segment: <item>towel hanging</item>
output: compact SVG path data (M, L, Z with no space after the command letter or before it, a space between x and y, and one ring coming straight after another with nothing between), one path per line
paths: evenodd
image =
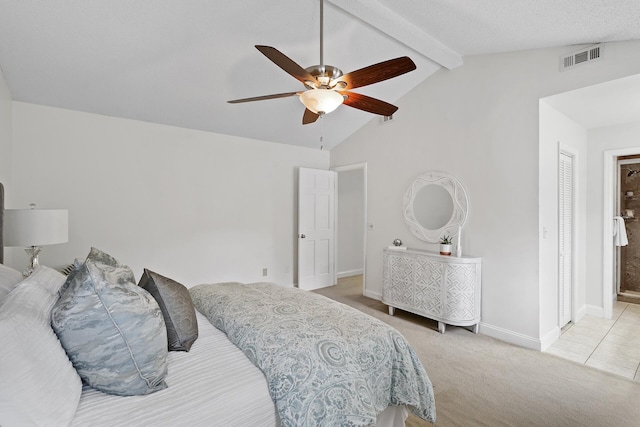
M613 227L614 243L617 246L628 246L628 241L624 219L620 216L613 217L614 225Z

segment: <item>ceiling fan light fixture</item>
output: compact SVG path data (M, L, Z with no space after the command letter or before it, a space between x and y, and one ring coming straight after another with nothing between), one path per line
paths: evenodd
M347 85L347 83L343 81L332 81L330 85L329 84L330 88L331 88L335 90L342 90L346 89Z
M308 90L302 93L299 98L306 108L317 114L326 114L330 113L339 107L344 102L344 97L336 91L327 89L317 89L315 90Z
M302 83L309 89L315 89L319 87L319 83L315 81L307 80L306 80Z

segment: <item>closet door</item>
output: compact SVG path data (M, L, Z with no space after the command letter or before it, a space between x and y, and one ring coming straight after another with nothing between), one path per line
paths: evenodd
M573 237L573 157L565 153L560 153L559 160L559 198L558 202L559 240L559 258L558 262L559 268L558 276L559 298L559 327L561 328L571 321L572 311L572 297L573 267L572 263L573 257L572 253Z

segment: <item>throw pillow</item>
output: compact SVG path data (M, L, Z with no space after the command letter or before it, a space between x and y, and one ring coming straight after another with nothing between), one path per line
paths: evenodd
M58 292L60 297L63 295L71 282L72 282L75 275L83 265L85 261L81 259L77 258L72 262L74 263L67 267L66 279L65 282ZM65 274L64 270L62 274Z
M92 258L91 253L84 264L76 270L68 284L68 288L54 307L52 315L52 325L74 366L84 381L91 386L104 392L119 395L138 395L147 394L166 388L165 378L167 373L167 344L166 329L162 315L157 303L150 294L134 284L132 270L109 257ZM105 264L95 259L111 263Z
M163 315L167 330L168 348L169 351L189 351L192 345L198 337L198 328L195 310L188 289L183 285L171 279L149 270L145 268L139 284L139 285L150 293L158 303Z
M74 279L75 274L76 274L86 261L90 261L116 267L122 268L123 272L131 273L121 278L123 280L133 282L135 283L135 279L132 271L125 265L120 263L112 256L96 248L92 247L88 255L84 261L78 258L74 260L73 264L67 267L69 270L66 281L59 291L59 295L61 296L65 293L68 286Z
M39 266L29 277L25 279L7 296L0 312L0 394L0 426L27 425L69 425L75 414L82 390L81 380L71 363L50 325L51 310L58 298L58 289L64 283L65 277L58 272L45 266Z
M122 271L120 272L121 276L120 280L135 283L135 278L133 273L131 269L126 265L121 263L111 255L96 248L92 247L85 261L91 261L95 263L103 264L114 267L120 268Z

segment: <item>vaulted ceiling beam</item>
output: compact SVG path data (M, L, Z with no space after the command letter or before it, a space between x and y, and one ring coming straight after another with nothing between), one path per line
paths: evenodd
M374 0L328 0L333 4L348 13L404 44L429 59L449 69L455 68L463 64L462 56L409 21L394 11Z

